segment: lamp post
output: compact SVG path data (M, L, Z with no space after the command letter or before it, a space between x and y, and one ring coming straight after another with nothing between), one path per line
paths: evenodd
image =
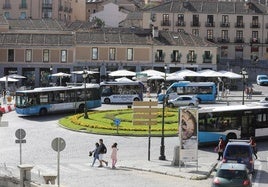
M165 111L165 105L167 97L166 96L166 70L167 68L166 63L164 67L165 72L164 83L163 81L162 88L163 97L162 112L162 134L161 139L160 154L159 160L166 160L165 153L164 137L164 131L165 115L164 117Z
M243 68L241 72L240 73L242 76L242 85L243 83L242 92L242 105L244 105L244 100L245 86L245 81L248 77L247 71Z
M84 119L88 119L87 109L87 105L86 100L87 100L86 93L86 79L88 75L86 68L85 67L82 74L84 81Z

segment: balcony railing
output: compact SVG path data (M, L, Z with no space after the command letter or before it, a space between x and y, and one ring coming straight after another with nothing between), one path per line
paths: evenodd
M206 22L205 25L207 27L215 27L215 22Z
M52 4L48 3L43 3L42 6L43 9L52 9Z
M161 26L170 26L171 24L170 20L162 20L161 22Z
M176 26L182 26L182 27L186 26L186 25L185 21L177 21Z
M236 28L244 28L244 23L242 22L236 22L235 25Z
M250 28L260 28L260 23L251 23L250 26Z
M260 39L258 38L251 38L250 41L252 43L256 43L254 44L259 43L260 43Z
M215 37L206 37L205 39L211 42L215 42Z
M191 22L191 26L194 27L200 27L200 22Z
M239 37L235 37L234 40L235 43L244 43L244 38L242 37L243 38Z
M19 9L27 9L27 5L28 4L24 3L19 5Z
M221 22L220 25L220 27L230 27L230 23L228 22Z
M229 43L230 41L231 40L227 37L224 38L220 37L216 40L220 43Z

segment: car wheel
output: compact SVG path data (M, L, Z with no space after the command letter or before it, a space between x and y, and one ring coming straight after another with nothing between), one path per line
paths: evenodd
M110 99L109 98L105 98L104 101L105 104L110 104Z
M189 106L194 106L194 104L192 103L190 103Z

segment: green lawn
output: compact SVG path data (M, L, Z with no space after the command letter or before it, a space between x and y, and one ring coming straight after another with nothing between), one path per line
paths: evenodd
M124 109L122 110L95 111L88 112L89 119L84 119L84 114L82 113L70 116L60 119L59 123L63 126L69 129L82 131L91 133L100 134L118 135L137 136L148 136L149 131L149 127L146 125L132 125L132 118L133 113L132 109ZM165 108L165 113L165 136L177 136L178 132L178 109ZM151 125L151 136L161 136L162 128L162 109L159 109L157 120L157 125ZM114 122L114 119L120 119L120 123L118 129Z

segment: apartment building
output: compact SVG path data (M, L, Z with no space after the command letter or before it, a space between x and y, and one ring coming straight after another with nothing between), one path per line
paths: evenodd
M143 11L136 19L132 17L132 20L125 20L129 24L134 24L129 26L138 26L142 25L142 28L151 28L153 27L162 30L177 32L184 32L193 34L214 43L220 47L219 64L224 63L239 64L242 66L246 65L259 64L262 62L267 62L268 54L268 10L266 5L257 1L223 1L191 0L173 0Z
M4 16L0 16L0 77L7 75L11 72L15 72L28 78L19 81L18 86L22 85L35 87L40 86L46 86L50 80L49 75L53 73L61 72L70 73L77 70L82 70L85 66L89 69L96 70L100 72L98 79L106 77L108 72L120 69L125 69L137 72L152 68L163 71L166 64L168 68L168 72L172 72L186 68L195 70L208 69L216 69L218 51L218 47L214 44L191 34L147 29L119 28L88 29L86 22L78 27L73 24L68 25L62 24L56 20L48 19L33 20L27 19L17 19L7 20ZM71 83L77 81L76 77L72 77Z

